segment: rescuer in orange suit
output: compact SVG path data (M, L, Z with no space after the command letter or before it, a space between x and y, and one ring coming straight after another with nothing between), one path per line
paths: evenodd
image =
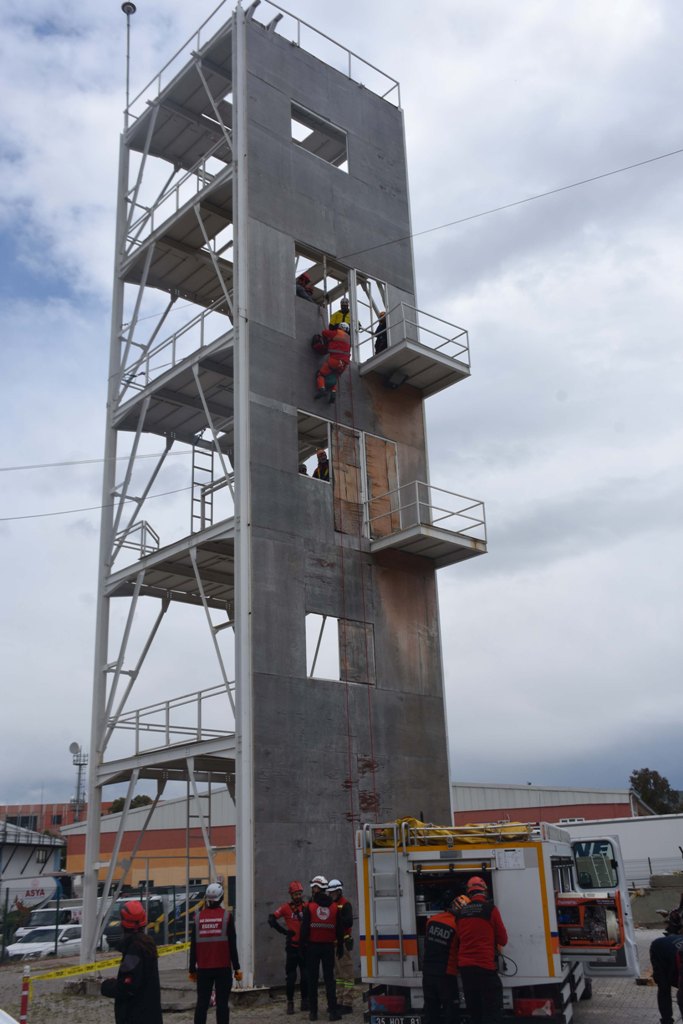
M343 951L342 920L333 901L326 891L328 881L324 876L316 875L311 882L311 900L305 905L301 930L301 944L305 951L308 980L309 1010L309 1020L318 1021L318 989L320 966L322 968L327 1000L328 1016L330 1022L340 1020L342 1015L337 1010L334 970L335 953Z
M500 913L489 897L488 886L481 877L475 876L468 880L466 890L470 902L456 910L457 938L458 947L457 958L466 1006L472 1024L503 1024L503 996L502 985L497 969L497 953L507 944L508 938Z
M234 920L231 913L221 907L223 888L218 882L207 885L205 896L205 906L196 913L191 939L189 975L191 980L196 981L197 989L197 1000L194 1016L194 1024L205 1024L212 994L215 986L216 1014L217 1024L229 1024L229 997L232 986L232 968L238 981L242 979L237 948Z
M426 1024L455 1024L459 1019L459 1001L457 955L457 933L454 902L449 908L430 917L426 923L422 969L422 982L426 1020Z
M335 401L338 377L343 373L351 360L350 326L342 322L333 332L327 331L322 331L322 337L325 343L326 355L318 370L316 377L316 384L317 390L315 398L321 398L327 394L329 403Z
M268 924L275 930L286 936L285 957L285 969L287 1014L294 1014L294 997L298 970L300 982L301 1012L309 1009L305 963L300 944L300 937L304 906L303 899L304 890L300 881L292 881L289 886L290 901L279 906L268 918Z

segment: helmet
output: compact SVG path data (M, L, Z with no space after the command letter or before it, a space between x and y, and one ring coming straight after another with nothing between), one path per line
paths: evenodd
M316 454L319 460L322 459L326 459L327 457L327 453L326 449L322 448L319 448L316 450Z
M293 895L296 893L303 893L303 886L301 882L297 880L290 882L288 889L289 894Z
M466 888L467 894L477 893L488 893L488 888L486 883L480 876L473 876L468 880Z
M311 880L310 884L311 888L316 887L320 889L326 889L328 885L328 880L324 876L320 875L315 875Z
M147 923L147 916L142 903L136 900L130 900L125 903L121 909L120 918L122 927L127 930L140 930L144 928Z
M329 882L326 888L328 894L339 890L339 891L343 890L343 883L339 879L333 878Z
M305 284L310 282L310 278L308 274L304 272L299 275L298 280Z
M384 310L380 310L377 315L378 315L378 318L386 317L386 311Z
M348 323L343 322L338 325L340 329L346 332L346 333L350 333L350 327Z
M341 303L340 304L343 308L345 305L348 309L349 305L349 299L345 297L341 299Z
M212 883L207 886L205 893L205 899L210 902L219 902L223 899L224 891L222 885L219 883Z
M680 907L671 910L667 915L666 920L666 927L665 934L680 934L683 929L683 912Z
M455 913L463 908L468 905L471 901L466 895L462 894L455 897L452 902L450 906L450 910Z

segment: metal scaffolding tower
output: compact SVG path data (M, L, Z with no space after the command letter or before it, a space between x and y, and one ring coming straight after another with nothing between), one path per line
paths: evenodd
M403 125L398 82L273 3L256 3L225 18L224 4L129 105L121 140L89 783L85 883L85 960L92 955L107 913L143 837L126 860L120 856L128 809L140 779L153 779L158 787L148 822L168 781L183 781L200 809L200 785L228 784L236 802L238 943L247 981L267 983L280 974L280 954L265 921L290 879L324 872L351 880L354 831L360 821L412 814L444 822L451 812L435 570L486 551L483 504L429 485L424 418L424 398L470 376L468 332L416 308ZM353 360L338 382L336 401L316 401L314 377L320 359L310 346L344 296L350 300ZM206 621L200 672L212 650L214 678L198 689L181 662L160 669L157 653L196 636L196 613ZM112 850L102 859L98 811L105 785L126 782L128 795ZM329 453L329 480L311 477L320 448ZM307 273L313 302L297 296L295 280ZM212 874L211 822L200 820ZM97 910L98 878L108 896Z

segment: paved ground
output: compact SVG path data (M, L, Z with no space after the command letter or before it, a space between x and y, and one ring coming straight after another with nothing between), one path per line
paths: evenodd
M595 982L593 999L575 1004L574 1024L657 1024L656 987L636 985L632 979L614 980L601 979ZM63 979L36 984L27 1024L113 1024L113 1002L96 995L66 993ZM184 954L180 953L160 960L165 1003L165 1019L172 1024L192 1024L193 993L184 969ZM285 1004L281 993L271 998L264 992L255 1005L250 997L233 999L231 1019L235 1024L291 1024L284 1014ZM0 1007L18 1019L22 969L20 964L0 966ZM637 933L640 956L641 969L645 974L649 967L648 946L662 931L639 929ZM348 1024L362 1024L362 988L358 985L356 999L357 1012L343 1019ZM61 959L57 961L41 961L41 972L74 963ZM292 1024L308 1024L307 1014L296 1013ZM320 1012L321 1024L325 1024L327 1014ZM103 973L108 976L114 973L111 969ZM215 1019L211 1013L209 1017L210 1023Z

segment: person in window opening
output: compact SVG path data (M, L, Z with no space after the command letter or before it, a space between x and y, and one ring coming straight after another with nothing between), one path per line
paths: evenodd
M308 475L307 470L306 464L302 462L302 463L299 464L298 470L299 474L304 475Z
M343 323L350 325L351 321L350 307L348 298L344 297L340 303L340 309L331 315L329 323L329 330L331 331Z
M330 477L330 473L328 456L325 449L318 449L316 453L317 455L318 463L312 474L313 479L329 481Z
M329 403L335 402L338 379L343 373L349 364L351 357L350 326L343 322L334 331L330 339L326 340L324 336L327 332L323 332L324 350L326 354L316 374L316 393L315 398L321 398L327 395ZM314 344L316 339L322 337L318 335L313 338Z
M313 286L310 278L308 274L303 271L296 279L296 296L317 304L313 292Z
M387 335L386 312L383 310L378 313L377 325L374 330L374 354L377 354L387 349Z

